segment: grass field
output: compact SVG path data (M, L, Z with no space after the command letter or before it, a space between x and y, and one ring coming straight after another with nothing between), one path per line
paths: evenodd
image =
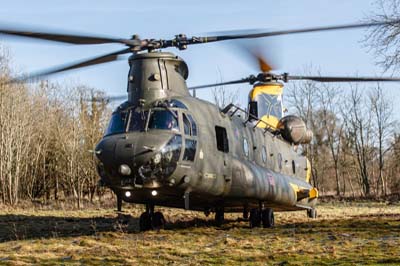
M313 220L306 217L305 212L275 213L276 226L272 229L250 229L247 222L241 220L239 214L227 215L228 222L220 228L213 227L211 215L207 218L201 213L169 209L162 210L169 222L165 230L138 233L138 216L142 211L141 207L125 209L125 215L119 216L111 209L93 209L76 211L48 210L38 207L26 209L0 208L0 265L193 265L400 265L400 205L367 202L349 203L341 203L321 204L318 209L319 218Z

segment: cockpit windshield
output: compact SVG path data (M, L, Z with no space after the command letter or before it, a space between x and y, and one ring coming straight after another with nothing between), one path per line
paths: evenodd
M108 127L105 133L105 135L109 135L114 134L121 133L125 132L126 126L127 112L116 112L114 113L113 113Z
M144 112L132 110L130 114L128 131L130 132L133 131L143 131L145 127L148 112L146 111Z
M179 131L178 115L177 111L171 110L168 106L163 108L150 109L150 118L148 118L149 111L144 111L139 108L132 109L118 110L113 113L108 127L105 133L106 136L109 135L128 132L139 131L144 131L146 126L147 118L149 120L147 129L151 129L172 130Z
M170 130L174 130L179 131L178 116L176 111L168 110L153 110L150 115L148 127L148 129L157 129Z

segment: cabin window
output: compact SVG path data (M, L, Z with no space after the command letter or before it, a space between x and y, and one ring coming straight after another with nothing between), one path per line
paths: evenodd
M229 146L227 134L226 129L222 127L216 126L215 129L216 133L217 149L220 151L227 153L229 152Z
M278 164L280 171L282 168L282 156L280 152L278 155Z
M249 155L249 148L248 141L245 137L243 140L243 148L245 156L248 157Z
M183 157L183 160L190 161L194 161L195 156L196 152L196 146L197 142L196 140L186 139L185 142L185 149Z
M292 160L292 168L293 174L296 174L296 164L294 160Z
M267 157L267 153L265 145L264 147L263 145L261 153L262 159L263 162L266 163Z

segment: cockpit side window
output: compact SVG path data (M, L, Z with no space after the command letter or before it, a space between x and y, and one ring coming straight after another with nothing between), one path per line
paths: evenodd
M164 110L153 110L150 115L148 127L150 129L151 129L174 130L179 131L178 117L176 111Z
M190 135L190 133L191 125L189 120L186 115L186 114L183 113L183 117L182 115L183 119L184 129L184 134L186 135Z
M195 122L192 116L188 114L188 117L191 124L192 136L197 136L197 127Z

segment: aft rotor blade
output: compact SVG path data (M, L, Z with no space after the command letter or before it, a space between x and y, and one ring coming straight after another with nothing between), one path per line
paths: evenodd
M24 81L32 80L46 76L74 69L82 68L88 66L101 64L118 60L118 56L127 53L131 52L129 48L111 53L84 60L51 68L46 70L41 71L24 76L18 77L10 80L8 83L12 83Z
M315 32L333 31L338 30L355 29L360 28L380 26L390 24L396 24L400 23L400 20L393 20L391 21L373 22L359 23L351 24L337 25L318 27L314 27L299 29L295 29L276 31L259 32L255 33L248 33L232 34L222 35L203 37L192 38L189 43L190 44L204 43L220 41L240 39L246 39L267 37L296 34Z
M310 80L320 82L399 82L400 78L396 77L381 77L383 78L375 77L336 77L330 76L332 77L324 76L296 76L288 75L286 80Z
M37 39L73 44L97 44L116 43L120 43L125 44L131 40L129 40L97 36L80 35L70 34L56 33L40 31L30 31L4 28L0 28L0 34L10 35L15 36Z
M217 83L213 84L201 85L187 88L190 90L202 89L204 88L215 87L225 85L231 85L235 84L246 83L250 82L252 77L248 77L248 78L237 80L225 82Z

